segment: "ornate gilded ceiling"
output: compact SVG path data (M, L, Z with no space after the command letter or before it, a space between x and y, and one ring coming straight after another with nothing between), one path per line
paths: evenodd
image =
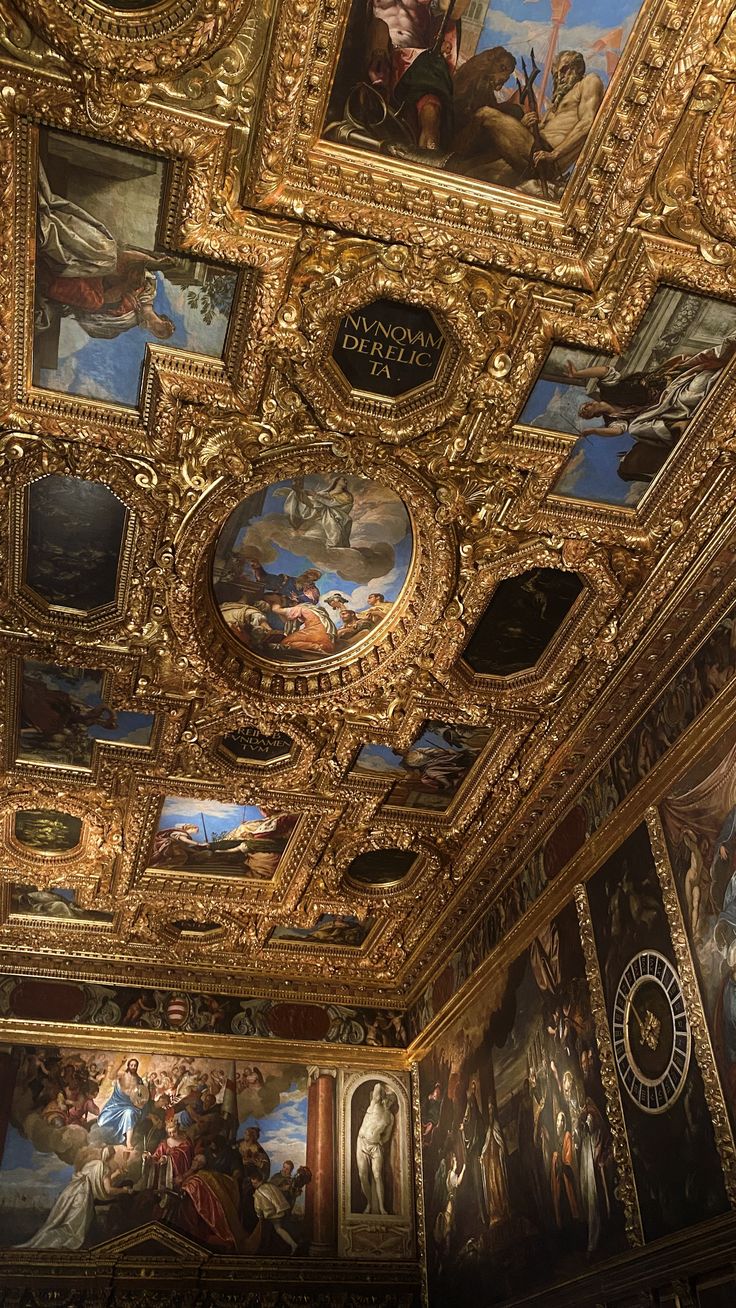
M733 131L736 48L727 2L664 0L581 9L580 2L412 4L286 0L272 5L170 1L118 8L83 0L3 7L0 288L2 437L3 647L0 949L4 968L265 993L408 1007L548 828L733 601L735 330Z

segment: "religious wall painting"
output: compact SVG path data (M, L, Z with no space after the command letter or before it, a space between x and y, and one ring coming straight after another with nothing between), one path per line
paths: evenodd
M164 192L165 161L157 157L43 128L39 135L39 156L33 362L33 384L59 392L129 406L137 404L147 342L218 359L222 358L238 277L231 269L166 252L157 238Z
M281 731L265 734L250 724L246 724L223 736L219 743L219 751L222 756L235 765L261 767L271 764L284 762L291 758L294 742L291 737Z
M93 923L110 925L115 917L111 912L82 907L76 902L77 894L76 890L62 887L40 887L15 882L10 888L10 915L48 920L54 923L84 924Z
M20 717L16 757L17 761L60 767L87 769L91 767L95 743L135 750L147 750L150 746L154 723L153 714L116 709L107 702L104 693L105 675L102 671L77 667L62 667L25 659L22 666Z
M167 871L231 877L247 877L267 880L273 877L298 821L298 817L251 805L230 803L196 797L166 796L162 805L148 861L149 871Z
M629 347L618 357L555 344L518 419L522 424L579 437L554 487L554 493L569 498L619 506L635 506L687 431L690 423L713 390L736 351L736 306L666 287L657 291Z
M366 851L356 856L348 865L345 871L346 879L362 887L386 887L399 884L406 878L416 862L417 856L415 851L395 848L381 848Z
M585 586L578 574L554 568L532 568L520 575L502 580L495 589L462 655L463 659L474 672L481 675L506 676L533 668L541 658L562 625Z
M632 1163L645 1239L656 1239L727 1211L728 1201L700 1070L691 1048L689 1022L647 828L642 823L588 882L587 891Z
M270 941L275 942L343 947L361 947L375 925L375 918L369 917L363 920L348 914L322 914L309 926L278 924L274 927L269 937Z
M78 478L52 474L33 481L26 490L26 532L23 574L23 584L51 608L87 613L115 604L117 593L121 554L127 533L128 513L125 506L107 486Z
M568 906L507 969L492 980L455 1026L442 1035L420 1065L421 1131L429 1269L432 1302L500 1302L584 1273L590 1264L626 1248L623 1213L616 1195L617 1176L594 1025L574 907Z
M13 818L13 839L16 844L35 853L54 855L66 853L76 848L80 843L82 831L82 821L77 816L54 809L25 809L16 811Z
M736 730L733 726L706 751L658 805L672 872L695 967L721 1083L732 1126L736 1125Z
M631 0L587 4L582 0L543 0L531 14L526 0L442 0L437 4L402 4L394 0L353 0L322 132L327 140L409 163L413 163L550 200L559 200L584 148L640 7Z
M370 640L388 623L408 577L412 559L412 530L407 508L392 489L359 476L313 474L286 480L252 494L232 512L219 537L213 567L213 590L219 612L234 639L257 657L287 664L322 661Z
M307 1074L301 1064L254 1064L201 1056L136 1053L126 1050L24 1047L15 1051L16 1079L0 1175L1 1244L29 1251L86 1249L155 1221L200 1243L208 1252L276 1257L308 1252L308 1236L304 1221L304 1194L314 1175L307 1159Z
M463 724L449 724L435 720L427 720L407 750L400 753L383 744L367 743L360 748L351 772L354 777L391 783L384 802L389 807L443 811L448 808L490 738L490 729Z

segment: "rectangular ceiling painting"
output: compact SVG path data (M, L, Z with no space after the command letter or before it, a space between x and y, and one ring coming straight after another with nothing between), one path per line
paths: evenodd
M398 0L353 0L327 113L324 134L328 139L551 200L559 199L585 145L641 5L631 0L595 0L441 0L437 4L419 0L406 4Z
M489 739L491 733L487 728L430 721L424 723L420 733L407 750L400 754L383 744L369 743L361 746L351 775L365 779L393 782L384 802L391 807L430 809L441 812L448 807Z
M33 384L65 393L128 406L136 405L147 342L217 358L222 356L238 275L231 270L165 252L156 240L166 164L160 158L41 128L39 148L33 363Z
M76 667L60 667L24 659L17 761L54 766L90 769L95 741L130 748L147 748L150 744L154 720L151 714L117 710L105 702L103 695L104 672Z
M602 503L635 506L677 445L736 352L736 306L670 288L657 291L629 347L618 358L557 344L551 351L519 419L522 424L579 437L553 490L561 496Z
M151 869L270 879L274 874L298 820L296 816L268 811L253 805L243 805L196 797L167 796L164 800L152 846L149 863Z

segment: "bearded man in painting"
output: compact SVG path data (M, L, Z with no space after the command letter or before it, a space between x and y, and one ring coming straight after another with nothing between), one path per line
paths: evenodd
M577 51L561 51L553 63L553 93L550 107L540 116L528 111L519 119L513 114L489 105L479 108L455 136L452 152L443 163L445 169L499 185L519 188L531 194L542 194L542 182L559 182L577 160L583 148L603 98L604 86L596 73L587 73L583 55Z

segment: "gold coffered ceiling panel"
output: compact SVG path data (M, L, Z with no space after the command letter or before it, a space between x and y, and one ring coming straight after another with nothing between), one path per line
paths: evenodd
M203 7L196 1L119 11L85 1L39 6L5 10L0 162L4 215L0 245L3 691L0 796L0 949L5 968L278 996L288 983L308 997L402 1009L424 988L560 800L605 752L615 718L641 714L732 599L734 511L733 43L726 5L652 0L633 13L620 61L609 39L610 87L573 83L596 102L574 159L535 163L536 177L471 175L463 150L409 143L395 99L386 99L404 144L323 129L341 42L357 10L349 4ZM471 36L441 19L441 36L466 42L452 68L458 100L470 84Z

